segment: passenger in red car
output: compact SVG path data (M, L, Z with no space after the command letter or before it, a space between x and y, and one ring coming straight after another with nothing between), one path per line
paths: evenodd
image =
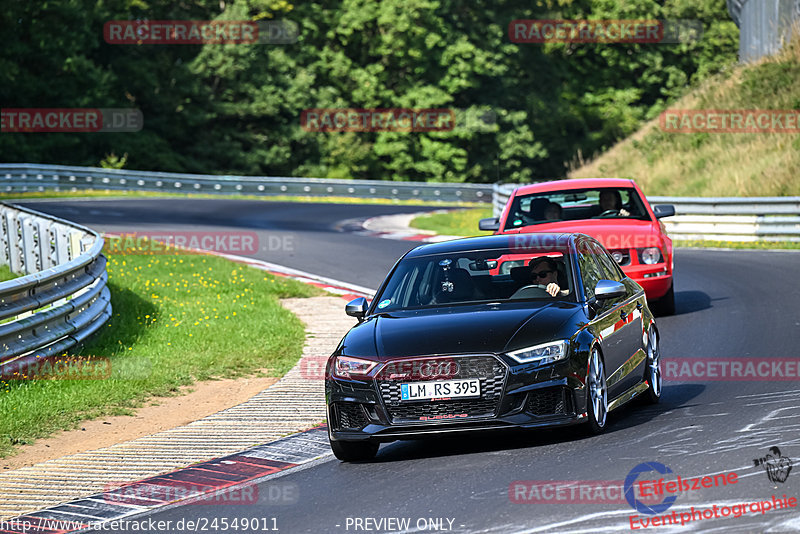
M562 208L560 204L551 201L544 209L544 218L547 220L560 220L563 218L562 213Z

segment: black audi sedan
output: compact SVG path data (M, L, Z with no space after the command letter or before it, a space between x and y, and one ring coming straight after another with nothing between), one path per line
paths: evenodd
M662 384L659 353L659 335L642 287L626 276L598 241L584 234L521 234L469 238L420 246L406 253L395 265L371 301L358 298L346 305L346 313L358 319L328 360L325 380L329 437L334 455L345 462L374 458L381 442L514 427L531 428L582 423L591 434L605 430L608 412L641 395L648 402L659 402Z

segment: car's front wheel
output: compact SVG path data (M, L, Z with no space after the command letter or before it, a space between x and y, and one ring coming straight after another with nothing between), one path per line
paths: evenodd
M654 325L650 325L648 334L647 357L645 373L645 378L649 384L647 392L643 396L644 400L650 404L655 404L659 402L661 394L663 378L660 363L660 350L657 330Z
M596 434L603 432L606 426L607 410L608 405L607 400L607 390L605 373L603 361L596 347L591 352L587 377L587 406L588 418L587 425L589 433Z
M370 442L358 441L330 441L331 448L336 458L344 462L363 461L370 460L374 458L379 448L379 444Z

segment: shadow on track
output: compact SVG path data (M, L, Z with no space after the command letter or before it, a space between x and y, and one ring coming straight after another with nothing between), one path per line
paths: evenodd
M608 426L604 434L595 437L586 435L582 425L549 429L514 429L490 431L467 435L400 441L382 446L376 458L371 463L381 463L491 452L497 452L540 447L550 445L576 443L590 439L602 439L607 436L643 425L665 412L685 409L691 407L687 403L701 394L706 386L697 384L682 384L663 387L661 403L654 405L642 405L641 401L636 400L609 414Z
M713 299L706 293L702 291L680 291L675 293L676 307L675 315L680 315L687 314L708 309L712 307L712 301L717 300L727 300L729 297L724 297Z

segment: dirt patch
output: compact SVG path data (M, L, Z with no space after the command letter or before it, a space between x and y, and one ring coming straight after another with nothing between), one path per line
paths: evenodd
M159 397L150 400L151 405L137 409L134 416L117 416L101 418L81 423L81 428L56 434L52 437L40 440L33 444L20 447L18 455L0 460L0 469L12 470L73 454L102 448L184 425L225 409L238 405L275 383L279 379L272 377L254 377L241 379L228 379L195 383L191 388L184 388L185 394L174 397Z

